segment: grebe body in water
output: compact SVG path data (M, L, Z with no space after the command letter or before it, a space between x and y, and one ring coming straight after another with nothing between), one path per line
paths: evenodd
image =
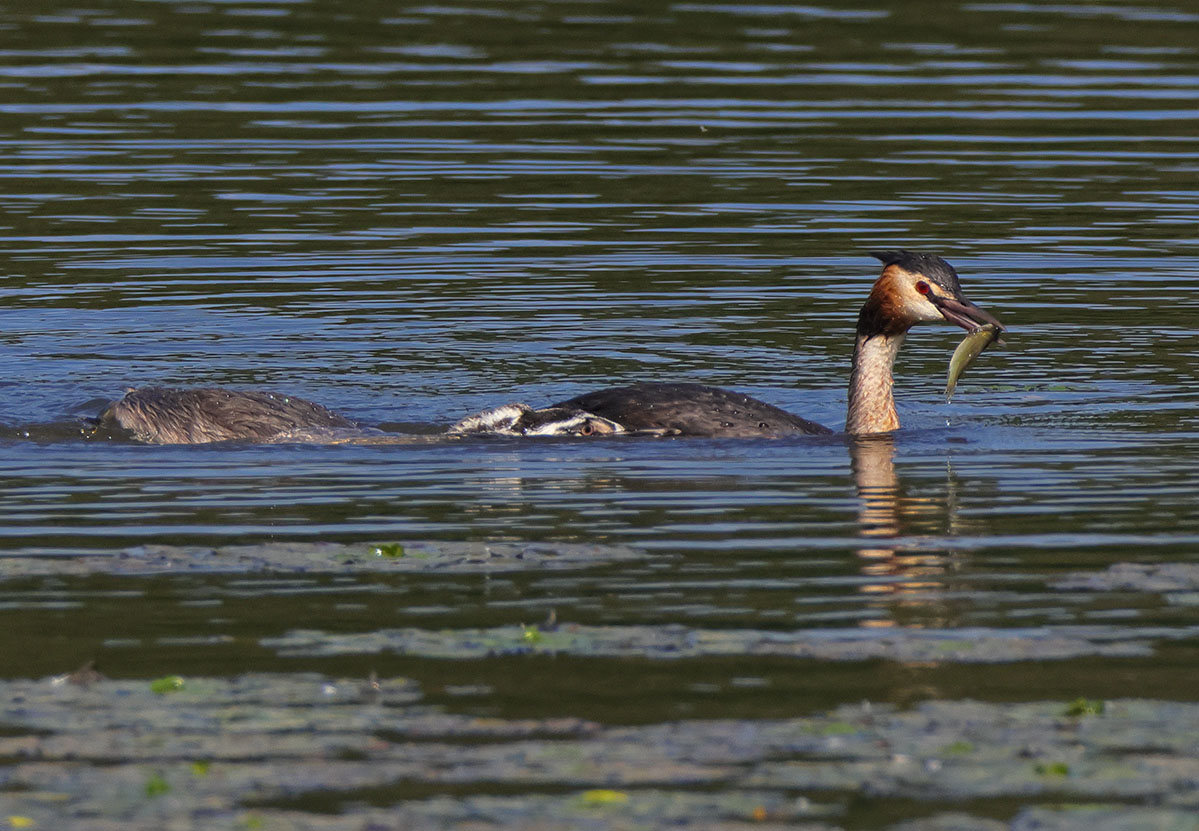
M292 437L302 441L304 435L313 431L357 429L356 423L320 405L300 398L267 392L232 390L221 388L167 388L150 386L129 390L122 398L110 405L100 416L100 426L116 425L143 442L158 444L190 444L237 440L263 443L284 441Z
M192 444L231 441L262 443L327 443L388 444L389 434L361 425L306 399L266 392L233 390L222 388L185 388L142 387L134 389L105 409L98 420L97 429L115 426L140 441L153 444ZM487 410L456 422L447 432L452 435L553 436L591 436L626 432L621 425L575 408L553 407L537 410L515 402Z
M596 390L539 410L520 403L502 405L459 421L447 431L453 435L572 436L627 434L726 437L774 437L798 434L829 434L830 429L743 394L716 387L682 383L643 383ZM957 273L943 258L932 254L897 250L873 253L885 265L858 317L849 386L846 432L854 435L889 432L900 428L893 397L893 365L907 330L920 323L949 322L971 331L988 324L1003 332L998 320L963 297ZM100 423L114 423L143 441L154 443L196 443L232 440L260 442L317 441L337 431L360 430L365 434L379 434L310 401L276 394L215 388L173 389L150 387L132 390L103 413Z
M833 430L746 395L721 388L697 384L679 383L640 383L623 387L602 389L578 396L553 406L557 408L579 411L617 423L624 432L667 435L745 437L779 436L793 434L831 434Z

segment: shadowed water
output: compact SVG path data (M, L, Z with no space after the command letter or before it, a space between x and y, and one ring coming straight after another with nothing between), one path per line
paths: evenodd
M608 726L673 724L677 719L784 720L866 700L905 708L938 699L999 703L1131 698L1195 700L1196 586L1121 568L1195 563L1199 275L1199 15L1184 2L1059 4L879 2L809 6L669 2L395 4L376 2L84 2L14 6L0 24L0 580L0 676L18 680L67 672L92 657L113 679L273 672L408 676L431 709L457 716L594 719ZM541 406L611 382L674 380L729 386L840 430L855 317L879 268L868 251L898 247L939 252L958 268L966 294L1011 328L964 376L950 405L941 397L957 327L920 327L909 333L895 376L902 430L887 440L453 440L394 445L153 447L89 435L84 420L134 384L256 387L299 395L387 431L429 434L478 409L517 400ZM222 561L223 546L277 543L364 545L399 543L414 551L467 542L595 546L596 560L553 567L381 570L259 553L251 573ZM915 795L916 808L881 801L827 820L827 827L878 827L953 811L1006 822L1030 807L1018 786L1002 794ZM428 783L369 802L412 805L461 792ZM766 775L747 787L790 796L817 786ZM498 798L545 795L519 780L468 791ZM335 810L341 798L319 793L304 810ZM1158 803L1135 795L1117 798L1132 814ZM605 787L597 775L554 787ZM494 824L520 826L520 813L498 812Z

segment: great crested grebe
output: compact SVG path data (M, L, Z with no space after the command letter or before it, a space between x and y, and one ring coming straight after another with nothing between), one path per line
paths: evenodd
M830 434L828 428L748 396L717 387L682 383L642 383L593 391L539 410L517 403L502 405L459 421L447 431L455 435L583 436L625 434L725 437L774 437L798 434ZM899 428L892 390L892 367L907 330L920 323L946 321L970 330L988 324L1004 331L998 320L963 297L957 273L945 260L933 254L896 250L872 253L885 265L859 315L850 377L846 432L854 435L891 432ZM310 401L278 394L217 388L177 389L146 387L131 390L102 413L100 425L116 425L144 442L167 444L237 440L259 442L320 441L332 435L344 442L346 431L361 431L365 441L381 435Z
M891 432L900 427L893 396L893 364L908 329L920 323L947 321L971 331L988 323L1001 332L1005 329L996 318L964 298L956 271L938 255L898 250L871 253L885 265L859 315L850 377L846 432L855 435ZM711 386L674 383L641 383L622 387L602 389L555 404L552 408L606 420L620 428L611 432L718 437L773 437L797 434L829 434L830 429L743 394Z

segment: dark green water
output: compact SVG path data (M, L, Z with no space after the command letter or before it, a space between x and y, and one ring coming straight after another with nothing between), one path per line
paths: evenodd
M1006 702L1138 697L1195 701L1199 583L1085 589L1061 579L1125 564L1196 564L1199 405L1199 11L1181 0L1067 4L879 2L809 6L657 2L400 4L320 1L82 2L0 6L0 556L55 557L159 543L200 546L288 541L576 542L639 547L647 558L549 573L10 576L0 606L0 677L40 679L94 658L111 678L313 671L341 676L406 675L445 713L506 718L580 717L615 726L668 724L681 719L787 719L865 700L905 707L936 699ZM856 314L878 269L867 251L895 246L939 252L957 267L968 295L1010 325L1006 348L987 351L944 404L944 372L960 330L930 326L910 333L896 375L902 428L890 442L651 440L463 442L382 447L157 447L84 439L77 423L134 384L257 386L305 396L366 422L421 431L507 400L543 404L615 381L683 380L731 386L839 429ZM666 661L653 655L426 655L389 651L291 653L277 644L298 629L361 635L398 628L453 633L541 622L552 608L562 624L810 634L943 630L959 640L1077 634L1136 650L933 660L906 655L777 657L741 648ZM829 821L878 827L943 810L918 800L915 808L882 802ZM1015 797L974 813L1007 821L1025 804ZM411 799L459 793L429 785Z

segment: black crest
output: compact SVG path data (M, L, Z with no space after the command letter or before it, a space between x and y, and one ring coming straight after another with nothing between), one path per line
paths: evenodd
M885 266L896 265L910 273L921 275L936 283L956 297L961 297L961 289L958 275L952 266L942 258L934 254L908 251L900 249L895 250L870 252L872 256L881 261Z

